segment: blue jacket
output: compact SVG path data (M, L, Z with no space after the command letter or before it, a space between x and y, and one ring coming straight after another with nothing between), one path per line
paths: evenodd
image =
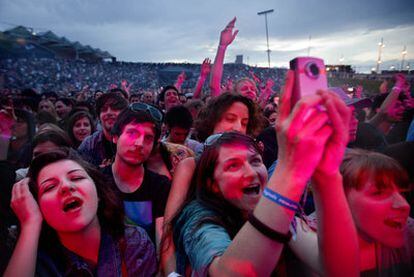
M98 131L96 131L91 135L85 138L84 140L78 148L78 152L84 160L98 167L102 162L105 158L105 154L104 143L105 138L102 130Z

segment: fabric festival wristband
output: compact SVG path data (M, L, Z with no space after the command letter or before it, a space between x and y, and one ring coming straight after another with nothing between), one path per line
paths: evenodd
M300 207L298 203L275 192L266 187L263 192L263 195L267 198L273 202L290 210L296 213L297 212L300 210Z
M248 222L258 231L268 238L283 244L289 242L293 234L289 230L287 234L283 234L274 230L273 230L263 223L252 214L254 213L249 213L248 218Z

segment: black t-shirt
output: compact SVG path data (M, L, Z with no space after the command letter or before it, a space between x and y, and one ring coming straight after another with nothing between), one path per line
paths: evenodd
M117 186L115 186L115 190L119 195L123 201L125 210L126 220L127 223L137 225L145 229L152 240L155 244L155 219L164 216L164 212L170 189L171 183L167 177L160 175L149 170L145 169L143 181L140 187L135 191L131 193L125 193L119 190ZM108 166L102 169L103 173L110 177L113 183L116 184L113 176L112 167Z

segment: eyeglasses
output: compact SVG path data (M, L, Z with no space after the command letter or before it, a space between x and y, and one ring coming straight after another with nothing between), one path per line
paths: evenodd
M135 103L133 103L129 105L129 108L133 111L138 112L136 111L141 111L148 112L155 121L160 124L163 122L163 113L157 108L151 105L145 103L139 102Z
M247 135L231 131L233 132L229 132L219 133L211 135L205 140L204 145L204 149L211 146L215 144L220 140L223 139L226 141L239 141L237 140L244 141L249 145L251 144L254 145L258 146L258 142L253 138Z

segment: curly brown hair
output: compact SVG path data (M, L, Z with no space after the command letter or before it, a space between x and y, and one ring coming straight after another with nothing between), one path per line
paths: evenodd
M234 102L239 102L245 105L248 109L249 115L249 119L247 127L247 134L254 137L258 135L263 128L265 122L260 108L257 104L250 99L239 94L229 93L224 93L219 96L211 100L200 112L195 122L195 127L198 139L203 142L208 137L212 134L216 124L221 120L222 116L229 108Z

